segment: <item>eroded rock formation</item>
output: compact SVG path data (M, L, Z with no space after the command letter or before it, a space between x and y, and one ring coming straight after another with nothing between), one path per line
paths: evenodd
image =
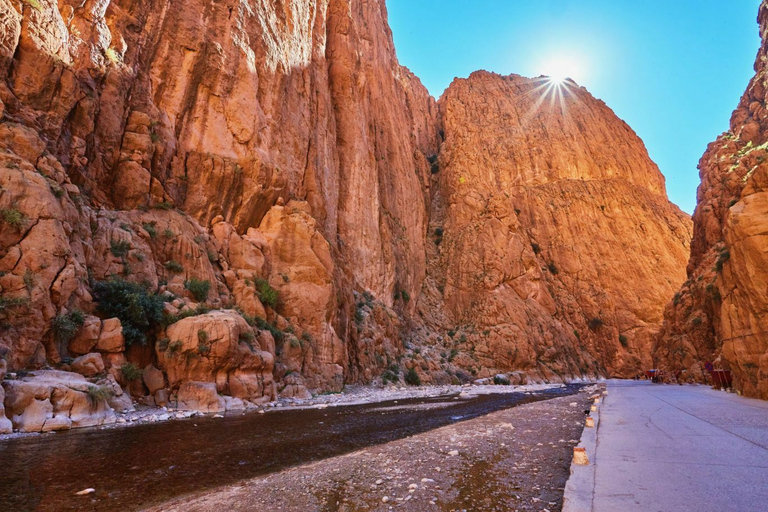
M707 381L706 364L711 363L717 369L731 370L734 380L734 387L746 395L768 399L768 117L766 76L768 56L768 4L764 1L760 8L758 21L763 42L755 63L755 75L731 118L730 129L709 146L699 164L701 183L698 192L698 204L693 217L694 227L687 281L666 308L664 322L654 353L658 365L671 372L686 371L689 378Z
M439 106L414 76L397 62L383 1L332 0L185 2L119 0L79 4L46 0L0 0L0 356L20 381L23 371L49 367L85 372L93 385L106 378L148 403L184 402L213 410L238 408L282 396L298 397L387 376L435 382L471 379L470 373L520 370L514 380L633 373L646 362L648 343L670 290L680 284L687 220L665 200L663 180L634 133L599 102L572 84L564 105L533 106L542 96L536 82L481 73L453 85ZM458 341L437 355L438 336L444 344L451 330Z
M663 305L684 278L683 270L690 236L690 219L667 200L663 177L635 133L606 106L570 80L557 86L544 79L530 79L480 72L454 82L439 101L444 138L438 162L439 172L430 225L430 271L418 308L441 351L458 349L460 365L475 371L479 377L492 377L497 370L527 370L543 379L602 375L633 376L650 365L651 341L659 326Z

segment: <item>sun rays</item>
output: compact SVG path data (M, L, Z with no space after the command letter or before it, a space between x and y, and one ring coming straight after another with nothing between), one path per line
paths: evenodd
M560 122L564 125L570 124L570 116L568 110L570 105L577 105L581 102L575 91L577 85L570 78L557 78L546 76L542 76L534 79L536 86L517 97L516 103L523 105L531 104L520 117L519 124L522 129L535 119L542 120L548 129L553 122Z

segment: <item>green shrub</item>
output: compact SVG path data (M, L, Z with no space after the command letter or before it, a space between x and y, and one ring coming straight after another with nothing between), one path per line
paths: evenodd
M98 303L97 309L107 317L116 317L120 319L125 339L127 345L138 343L144 345L147 341L147 335L152 334L163 322L164 299L155 293L151 293L147 288L139 284L126 281L121 278L114 278L108 281L102 281L94 284L93 289L95 298Z
M209 339L207 331L200 329L197 334L199 343L203 344L207 343Z
M4 313L6 309L10 309L26 305L30 302L26 297L22 298L14 298L0 297L0 314Z
M131 248L130 243L124 240L117 241L110 241L110 250L112 254L116 257L123 258L127 255Z
M626 348L627 346L628 348L628 338L624 334L620 334L619 337L619 341L622 346Z
M393 372L389 370L386 370L382 375L381 379L384 384L388 383L386 382L391 382L395 383L399 382L399 376Z
M170 260L164 264L165 268L170 272L175 273L181 273L184 271L184 267L178 262L174 260Z
M410 368L406 373L404 379L407 385L420 386L421 384L421 380L416 371L415 368Z
M173 205L172 203L167 201L163 201L154 205L155 210L156 209L163 210L169 210L173 209Z
M262 278L254 277L254 282L257 294L263 304L274 309L278 303L279 297L278 291L271 287L268 281Z
M99 403L104 403L115 394L112 388L107 386L95 386L89 385L87 388L87 394L91 404L95 406Z
M154 239L157 235L156 222L152 221L154 222L147 223L143 223L143 229L149 234L150 238Z
M720 254L716 262L716 268L717 272L721 272L723 268L724 263L728 261L730 259L730 255L729 251L725 250L723 250Z
M135 363L127 362L122 364L120 368L123 376L126 380L131 381L137 380L143 376L143 371Z
M206 355L211 352L209 351L211 350L210 346L202 344L201 344L199 345L198 346L198 353L201 355Z
M170 342L170 339L166 337L159 340L158 339L157 346L159 351L163 352L167 350L169 346Z
M174 231L169 228L165 228L163 232L163 236L166 238L175 238L176 235Z
M192 295L198 302L202 302L206 300L208 296L211 284L208 280L201 280L194 278L185 281L185 287Z
M245 343L252 351L254 348L253 343L255 339L255 334L251 331L241 332L239 336L239 342Z
M284 332L279 329L262 318L258 317L254 319L254 324L260 329L269 331L271 335L272 335L276 342L283 342L285 336Z
M407 303L410 301L410 296L408 292L403 290L400 294L403 301Z
M52 329L54 337L57 341L63 344L68 344L70 340L72 340L84 322L84 315L80 310L75 310L70 313L57 315L52 322Z

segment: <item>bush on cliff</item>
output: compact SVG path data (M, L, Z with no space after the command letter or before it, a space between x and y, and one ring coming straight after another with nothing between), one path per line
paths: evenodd
M407 384L415 386L421 386L421 380L418 374L414 368L410 368L405 375L404 379Z
M129 282L121 278L113 278L107 281L96 282L93 286L94 295L98 303L97 310L107 317L118 317L121 322L126 345L138 343L144 346L147 342L147 336L153 334L156 328L160 326L163 320L164 299L155 293L150 292L146 287L136 283Z
M199 302L205 301L207 299L211 284L208 280L200 280L195 278L191 278L185 282L185 288L190 291L193 297Z
M85 317L82 311L76 310L69 313L57 315L54 319L52 325L52 329L54 337L57 341L63 344L66 344L73 339L77 332L84 323Z
M258 297L263 304L274 309L278 303L279 295L277 291L271 286L266 279L256 277L254 281Z

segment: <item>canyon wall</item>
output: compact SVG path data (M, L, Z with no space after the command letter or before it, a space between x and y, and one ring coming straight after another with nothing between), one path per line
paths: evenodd
M537 81L479 73L453 84L438 105L412 73L398 64L383 0L173 2L122 0L78 3L67 0L0 0L0 355L12 373L51 368L83 372L153 403L207 396L206 408L218 402L205 386L183 386L188 382L214 383L215 393L254 402L341 388L345 383L402 378L406 368L427 382L465 380L518 369L536 380L633 373L648 364L649 341L660 320L661 306L681 280L689 230L686 217L666 201L663 179L633 132L604 105L570 82L556 102Z
M126 361L163 366L149 345L166 338L165 323L199 310L236 308L253 321L255 334L267 339L258 348L275 356L275 377L302 375L307 388L339 390L346 378L369 380L400 350L398 315L392 310L394 289L417 294L425 274L424 240L428 215L428 157L438 152L436 105L418 79L397 63L383 3L343 0L278 2L196 2L181 4L158 1L69 2L1 0L0 5L0 161L2 225L0 280L2 288L0 348L12 371L66 364L86 348L56 326L82 314L106 316L93 287L110 279L139 283L167 299L164 322L145 326L144 347L128 338L123 351L104 353L107 368L118 368ZM355 303L364 290L372 297L360 313ZM222 370L215 358L202 356L201 364ZM220 392L228 392L227 378L217 377ZM202 296L191 291L195 283L207 288Z
M693 217L694 227L687 281L666 307L663 326L654 350L654 357L659 367L672 372L685 371L688 378L707 381L705 365L732 371L735 388L748 396L768 399L768 119L766 71L768 56L768 3L764 1L760 8L758 21L763 42L756 59L755 75L731 118L730 129L709 146L699 164L701 184L698 190L698 204Z
M430 222L431 243L427 282L418 306L429 331L456 333L441 340L432 336L434 344L458 348L463 355L457 360L484 378L500 370L523 370L548 380L578 376L616 375L630 378L650 366L651 343L661 321L663 306L683 280L691 227L689 218L667 200L664 179L637 135L606 106L572 81L554 85L545 78L535 79L478 72L465 79L456 79L439 101L441 123L445 139L440 151L438 180Z

